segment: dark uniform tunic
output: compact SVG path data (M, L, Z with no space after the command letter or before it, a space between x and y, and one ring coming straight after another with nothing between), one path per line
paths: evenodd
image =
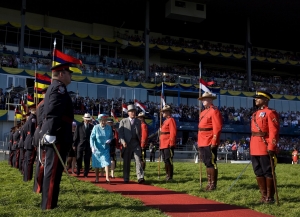
M32 146L33 137L35 132L36 126L36 115L31 113L28 119L24 125L23 129L27 136L26 137L24 141L24 149L26 150L25 154L24 165L24 172L23 181L28 181L32 179L33 171L33 167L34 161L36 157L36 151L33 145Z
M36 148L37 152L36 165L36 170L35 174L33 191L37 193L41 193L42 189L43 178L44 174L44 167L43 162L44 164L45 154L44 147L40 145L39 144L39 135L41 135L42 134L41 129L44 118L43 111L44 113L44 100L42 100L38 105L36 111L37 123L37 127L35 131L33 140L33 144Z
M16 165L19 159L19 150L18 145L20 138L20 130L18 129L14 132L13 136L13 140L12 149L11 149L13 152L13 160L12 158L13 166L15 167L19 165Z
M12 150L13 140L13 136L14 132L12 132L14 131L10 132L9 139L8 147L9 153L8 164L12 166L13 166L13 161L12 161L14 153Z
M46 94L44 100L44 113L45 119L43 123L42 128L43 134L46 133L47 135L56 136L56 146L63 161L65 163L67 151L71 148L73 142L72 129L72 124L74 117L72 100L67 92L66 86L61 82L57 80L53 80L51 85L49 86ZM50 145L45 147L46 155L45 159L44 172L44 177L42 191L42 210L56 208L58 199L59 191L59 187L63 170L63 166L60 161L51 143Z
M24 145L24 141L27 135L25 131L24 132L24 128L25 124L21 127L20 132L20 138L18 146L20 150L19 151L19 169L22 174L24 173L24 160L25 152Z

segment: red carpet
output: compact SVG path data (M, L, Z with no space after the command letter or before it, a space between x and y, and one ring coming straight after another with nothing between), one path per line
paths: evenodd
M110 192L119 193L125 196L141 200L146 206L154 207L159 209L165 213L170 216L177 217L187 217L185 216L194 217L198 216L219 217L232 217L236 216L255 217L266 217L271 215L264 214L245 208L232 205L225 204L214 201L193 196L168 190L162 188L149 185L145 184L137 184L137 182L131 182L128 184L123 184L123 179L119 178L111 179L111 184L106 184L104 179L106 178L102 177L98 180L101 182L94 184L97 186L105 189ZM77 178L82 181L95 182L95 175L92 171L87 179L81 176Z

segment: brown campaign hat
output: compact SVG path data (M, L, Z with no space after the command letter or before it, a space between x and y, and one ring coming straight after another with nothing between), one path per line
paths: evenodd
M165 105L161 110L160 112L168 111L172 112L172 108L168 105Z
M212 100L217 99L217 96L214 94L210 92L205 92L202 96L198 98L198 100L202 100L206 98L211 98Z
M137 117L140 118L146 118L145 113L144 112L140 112Z

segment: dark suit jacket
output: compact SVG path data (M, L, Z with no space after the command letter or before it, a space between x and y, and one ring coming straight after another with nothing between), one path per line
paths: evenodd
M131 130L131 124L129 118L125 118L121 120L119 126L119 138L122 144L126 143L128 145L130 140L131 140L132 135ZM136 133L139 141L141 141L141 121L139 119L135 118L135 122L134 123L136 126Z
M88 125L88 129L86 131L84 123L80 123L76 128L73 139L74 141L73 146L77 147L77 150L80 151L86 151L90 150L90 137L93 127L93 125L91 124Z

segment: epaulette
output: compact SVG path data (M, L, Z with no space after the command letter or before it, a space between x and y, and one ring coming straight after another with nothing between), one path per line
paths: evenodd
M216 106L212 106L213 109L216 110L219 108Z
M268 107L269 110L276 111L275 109L271 108Z

